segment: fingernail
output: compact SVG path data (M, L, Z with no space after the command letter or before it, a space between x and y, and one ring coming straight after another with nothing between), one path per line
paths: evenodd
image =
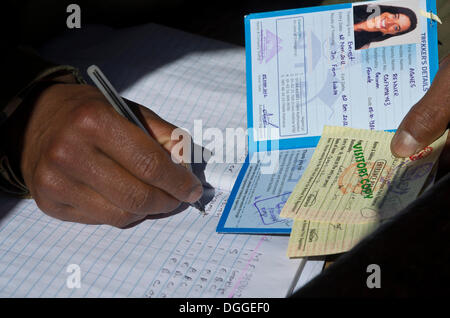
M400 157L408 157L414 154L421 149L420 145L414 137L406 131L402 130L397 132L393 138L392 142L392 146L391 148L394 154Z
M188 201L189 202L194 202L198 201L201 197L203 193L203 189L202 185L198 185L193 188L189 196Z

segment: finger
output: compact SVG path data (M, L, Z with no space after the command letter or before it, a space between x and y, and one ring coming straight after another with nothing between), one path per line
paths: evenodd
M151 110L132 101L124 98L127 104L131 107L133 111L139 119L143 122L146 127L148 131L157 142L165 149L170 153L174 145L177 141L172 139L172 134L173 130L178 128L178 127L164 120Z
M85 221L90 219L94 219L95 224L106 224L120 228L124 228L145 218L145 215L139 215L131 213L119 208L112 204L98 193L94 191L89 187L82 184L76 184L77 193L73 198L73 202L70 202L68 209L68 213L74 221L72 222L86 223L91 224Z
M446 58L441 64L438 72L436 75L430 88L420 101L412 107L401 123L391 142L391 150L393 154L399 157L407 157L414 154L430 144L440 137L447 128L450 118L450 58Z
M69 157L78 156L83 159L83 163L74 165L73 161L61 161L54 163L55 167L61 169L64 173L69 175L76 181L86 185L102 196L114 205L120 209L134 214L145 215L171 212L178 207L181 202L159 189L150 185L144 183L131 174L122 167L99 151L92 149L82 148L75 154L65 154Z
M98 225L103 223L93 218L87 213L85 211L81 211L69 205L65 204L56 204L54 208L50 208L45 210L42 209L46 214L54 218L58 219L62 221L78 223L85 224Z
M76 127L81 128L87 140L143 182L161 189L181 201L190 202L196 202L202 195L202 187L200 181L190 172L185 168L173 162L168 154L157 141L147 135L135 125L131 123L115 112L105 104L79 110L78 117Z
M192 152L192 138L187 132L164 120L151 110L132 101L126 99L126 101L131 107L136 116L139 118L153 138L171 155L172 160L176 163L181 164L185 167L192 158L190 158L191 152L186 153L186 157L184 157L184 147L189 147ZM175 148L178 143L179 147Z
M79 212L71 206L63 203L52 200L48 197L42 199L38 196L34 197L34 198L39 209L46 214L52 217L60 220L65 221L87 224L101 224L100 222L93 218L88 214Z
M122 228L134 223L146 217L145 216L133 214L123 210L115 206L99 194L87 186L68 178L56 170L46 173L46 186L40 186L35 199L41 209L49 215L64 221L74 222L88 224L107 224Z

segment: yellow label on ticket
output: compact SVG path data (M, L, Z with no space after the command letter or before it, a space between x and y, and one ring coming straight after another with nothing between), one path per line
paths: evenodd
M314 256L341 253L349 250L363 238L372 232L378 226L378 222L372 222L357 224L351 224L313 221L301 219L295 219L290 236L288 248L288 257L297 257Z
M380 222L393 216L417 197L440 154L447 138L447 132L431 145L409 158L397 158L391 154L390 143L394 133L350 128L325 126L322 136L307 168L282 210L280 216L295 219L289 244L288 257L329 254L346 251L374 229Z

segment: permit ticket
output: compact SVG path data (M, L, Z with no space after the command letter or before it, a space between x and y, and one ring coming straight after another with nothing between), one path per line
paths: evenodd
M280 216L294 219L288 251L289 257L330 254L348 250L362 238L376 228L379 223L393 216L415 199L423 187L445 144L447 133L418 153L408 158L397 158L391 154L390 143L394 133L351 128L325 126L321 138L308 166L282 209Z

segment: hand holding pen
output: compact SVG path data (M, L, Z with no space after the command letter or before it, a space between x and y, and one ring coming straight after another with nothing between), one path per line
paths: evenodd
M129 106L121 97L117 92L110 82L99 68L95 65L91 65L87 70L88 74L99 90L103 93L105 97L111 104L116 111L130 121L136 125L141 129L151 138L153 138L149 133L145 125L133 112ZM193 203L188 203L192 206L196 208L201 212L205 212L205 208L201 201L197 201ZM188 165L184 165L188 170L192 171L189 164Z
M21 152L21 170L25 183L40 209L52 217L67 221L92 224L108 224L122 228L146 218L168 216L184 202L194 203L202 196L203 190L202 184L198 178L184 167L172 161L170 153L174 144L171 140L171 133L176 127L163 120L151 111L142 106L136 106L136 113L142 115L152 139L140 128L117 113L101 92L93 86L76 83L73 77L67 78L59 78L42 84L34 97L30 97L32 111L27 120L22 120L26 125Z

